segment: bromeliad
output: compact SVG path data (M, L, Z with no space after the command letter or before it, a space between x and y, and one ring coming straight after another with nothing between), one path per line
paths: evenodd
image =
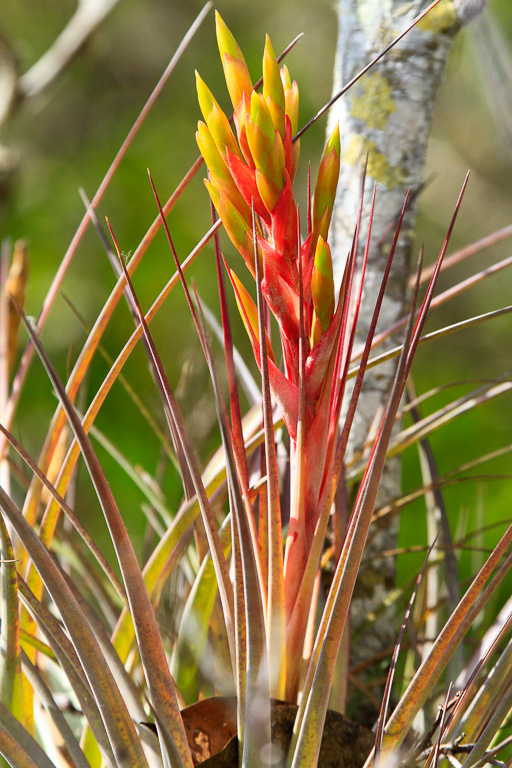
M291 616L318 516L323 485L330 474L338 430L341 393L337 383L347 363L354 317L351 289L355 250L349 261L336 305L331 254L327 240L340 167L340 142L338 125L333 131L321 160L312 204L308 205L307 235L301 243L299 214L292 187L299 156L299 141L292 139L298 130L298 84L292 80L286 66L280 68L267 35L263 58L263 92L255 91L243 54L227 27L217 13L217 39L233 111L234 131L205 82L196 74L199 103L205 122L199 122L196 138L210 177L205 181L209 194L230 238L254 278L261 276L261 292L278 324L282 351L282 370L276 362L278 358L267 335L265 344L271 392L280 408L290 439L291 479L291 505L284 563L286 617ZM227 268L257 363L261 367L260 334L256 304L232 269Z

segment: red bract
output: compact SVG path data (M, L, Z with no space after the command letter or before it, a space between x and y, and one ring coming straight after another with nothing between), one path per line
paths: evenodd
M315 518L322 483L329 468L324 459L334 453L327 444L337 438L337 400L331 394L339 370L337 364L344 341L340 332L343 318L348 319L347 307L340 301L336 310L331 255L327 238L340 167L339 127L332 133L321 161L315 191L310 228L304 243L300 244L298 210L292 183L299 155L299 141L293 142L293 133L298 129L298 88L285 67L280 70L268 36L263 57L263 93L252 90L251 79L241 51L225 24L217 13L217 38L228 89L232 103L238 145L227 118L201 78L197 76L199 101L206 124L200 124L197 136L199 147L209 170L208 191L229 236L252 275L256 275L254 257L256 251L260 260L261 292L278 324L283 358L283 374L274 362L278 357L267 339L268 373L271 391L281 410L291 441L291 466L307 474L304 486L306 509L291 509L291 518L303 517L299 526L291 525L292 534L287 548L300 546L304 558L306 549L305 532L307 523ZM262 367L255 304L233 271L229 271L240 311L250 338L257 364ZM301 390L304 396L303 439L299 449L297 443ZM256 215L256 229L254 233L251 218L252 207ZM345 336L351 331L350 323L344 322ZM300 363L301 343L304 357L303 372ZM295 455L297 450L303 451L299 460ZM293 606L295 587L290 594ZM292 483L303 484L294 476Z

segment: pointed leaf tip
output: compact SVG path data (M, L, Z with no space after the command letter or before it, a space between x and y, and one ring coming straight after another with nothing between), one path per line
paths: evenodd
M241 51L233 35L217 10L215 12L216 34L221 57L225 52L234 57L238 55L241 56Z
M216 32L218 45L227 86L235 112L237 113L243 94L250 95L252 91L252 82L243 54L234 37L218 12L216 12Z
M278 63L269 37L267 34L263 59L263 95L267 103L272 119L274 127L280 134L283 140L285 136L285 96Z
M339 121L337 121L335 127L328 140L324 154L334 150L337 156L340 157L340 136Z
M199 105L204 119L220 154L225 158L227 146L235 155L240 156L240 152L227 118L208 87L196 70L196 83Z
M337 187L340 168L340 143L339 126L337 124L326 145L320 164L314 196L313 209L313 228L312 247L316 248L316 238L321 235L326 241L328 233Z

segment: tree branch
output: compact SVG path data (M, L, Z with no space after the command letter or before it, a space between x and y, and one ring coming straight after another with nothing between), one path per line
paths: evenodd
M387 228L402 205L408 188L420 189L428 139L436 93L442 77L453 38L457 31L484 7L486 0L443 0L391 51L334 105L330 114L328 134L332 131L335 121L340 121L342 165L330 239L336 276L339 281L352 240L359 193L361 160L368 153L367 189L379 184L373 228L377 238ZM339 27L333 90L335 94L429 4L427 0L338 0ZM388 612L359 637L361 627L368 614L382 604L385 595L394 585L395 567L394 558L373 560L370 553L367 569L361 574L354 601L351 632L358 642L353 645L353 663L360 663L393 643L397 629ZM381 312L380 327L387 327L402 316L407 295L411 251L417 205L414 198L408 209L388 286L387 296ZM394 364L390 362L368 372L351 436L352 451L365 443L375 415L384 402L391 386ZM373 309L389 247L389 240L382 237L369 258L358 337L364 339ZM400 463L395 459L390 461L383 477L378 504L383 505L400 494ZM374 552L396 548L397 520L375 529L370 546ZM368 205L363 215L361 242L365 242L368 213ZM389 339L389 345L396 345L396 339Z
M74 14L66 26L48 50L19 80L18 91L19 95L22 99L36 96L49 86L77 54L109 12L117 4L118 0L79 0L78 5Z

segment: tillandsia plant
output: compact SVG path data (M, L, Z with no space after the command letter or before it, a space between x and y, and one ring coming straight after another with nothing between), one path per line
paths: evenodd
M435 638L388 716L396 659L414 607L415 588L396 645L375 735L327 712L330 702L344 713L349 695L349 609L373 516L393 513L407 502L398 498L395 509L374 510L385 458L416 438L427 459L422 495L442 506L441 486L427 439L437 420L422 423L412 387L407 395L418 430L393 432L414 357L466 184L462 191L422 301L418 303L421 257L402 343L385 356L369 356L385 332L375 333L407 200L398 222L363 350L353 349L372 231L375 189L367 238L358 243L366 176L362 157L360 210L340 287L335 289L328 231L341 162L338 128L330 136L321 159L312 201L308 184L302 224L293 184L299 158L298 88L266 40L262 83L254 85L239 46L218 14L217 39L233 111L233 125L199 75L196 84L205 123L200 122L196 138L208 170L207 188L219 218L185 261L179 261L166 217L201 164L200 159L163 206L150 176L159 214L131 258L125 261L109 223L117 257L111 258L118 280L64 387L39 338L54 296L89 220L104 234L94 211L127 143L91 203L36 324L22 312L26 274L24 245L16 246L11 279L7 281L9 249L3 249L0 324L2 386L9 381L16 354L16 307L31 339L2 404L1 445L23 460L31 475L2 464L1 512L0 751L4 764L19 768L147 766L187 768L210 759L209 765L320 767L324 765L429 765L440 760L471 766L501 759L507 744L506 722L511 708L511 647L502 643L510 627L510 609L486 623L487 634L471 662L462 658L438 718L430 720L426 702L443 696L442 675L474 621L497 592L511 565L512 526L483 561L463 596L450 601L447 620L439 600ZM148 324L179 281L183 287L212 381L222 446L201 470ZM115 380L125 385L181 477L185 497L178 511L171 511L163 490L134 469L93 423ZM37 351L60 401L38 461L33 460L9 430L32 352ZM148 530L159 538L141 566L102 467L93 448L91 436L107 449L145 496ZM366 369L393 355L398 359L394 382L366 456L350 458L346 450ZM229 401L227 408L205 321L216 322L184 279L188 267L213 238L215 245ZM74 404L96 349L117 305L124 295L136 327L83 415ZM65 497L79 457L87 467L111 535L121 580ZM147 314L141 308L131 277L159 227L165 230L177 270ZM165 413L167 432L146 410L120 372L141 337ZM224 278L226 269L262 377L257 391L233 347ZM246 264L254 284L251 292L222 256L217 235L221 223ZM176 589L176 635L170 638L160 630L156 615L169 579ZM511 389L505 379L437 414L438 424L474 403ZM253 406L243 418L236 377L251 385ZM440 569L441 550L434 547L436 559L424 567L417 583ZM414 719L425 713L420 742L411 739ZM144 116L173 68L169 67L143 111ZM292 717L288 730L282 727L285 700ZM453 551L446 547L446 572L452 575ZM334 751L326 746L329 727L336 732ZM26 490L21 510L17 504L18 485ZM344 513L334 499L338 490L345 499ZM321 576L330 563L327 590ZM420 632L431 618L419 617ZM444 546L450 536L442 527Z
M261 594L268 611L269 656L271 660L271 690L273 697L290 699L295 697L300 656L308 615L301 611L302 624L288 631L320 511L320 497L332 473L343 387L335 387L342 371L346 373L350 350L349 337L352 330L350 261L336 308L332 261L327 239L340 165L339 129L334 130L321 161L305 242L301 243L299 216L292 185L299 157L299 141L291 141L298 129L298 87L285 66L280 69L268 36L264 50L262 94L254 91L243 55L221 18L217 14L217 35L225 74L233 106L238 144L225 117L205 83L197 76L199 100L206 123L199 123L197 140L211 177L206 183L213 202L231 240L237 248L254 278L261 281L261 294L279 325L284 372L279 369L265 325L261 324L257 306L233 270L228 270L259 367L267 372L271 393L278 404L290 439L290 503L287 539L283 566L281 513L274 456L267 456L267 499L263 506L268 520L261 516L257 547Z

